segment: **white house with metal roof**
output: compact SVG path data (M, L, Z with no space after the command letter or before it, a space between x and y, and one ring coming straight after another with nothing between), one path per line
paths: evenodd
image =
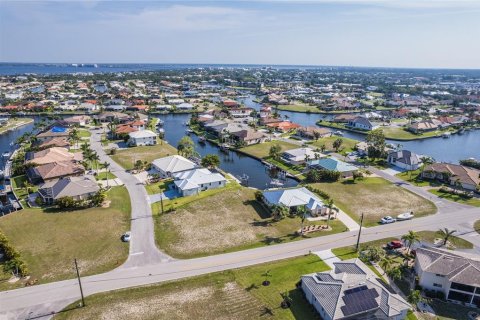
M405 319L410 306L401 296L392 291L377 280L378 278L363 262L358 259L352 259L339 262L333 262L334 268L328 272L315 273L307 275L301 276L301 287L308 301L320 315L324 320L343 319L391 319L396 320Z
M142 130L140 131L136 131L129 133L129 144L135 146L144 146L153 145L157 144L157 135L153 132L149 130Z
M173 155L157 159L152 162L152 167L157 170L162 178L167 178L171 177L175 174L181 172L194 169L198 167L195 163L179 155Z
M312 149L307 147L308 148L300 148L288 150L283 152L281 156L282 159L287 162L294 165L300 164L304 163L310 159L321 158L319 157L325 156L324 155L318 152L316 152Z
M198 168L173 174L175 189L183 196L187 196L199 194L202 191L224 187L227 181L224 176L219 173L213 173L209 170L205 168Z
M295 208L301 206L305 206L312 216L327 214L328 208L323 202L323 201L310 191L304 187L299 188L283 189L275 189L265 190L263 193L263 198L265 203L270 207L277 205L283 205L289 208Z

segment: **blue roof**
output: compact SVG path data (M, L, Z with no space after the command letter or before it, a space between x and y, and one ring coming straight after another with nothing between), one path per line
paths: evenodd
M322 159L312 160L308 162L309 167L310 166L317 166L323 168L327 170L343 172L354 171L359 169L357 167L345 162L339 160L335 158L324 158Z

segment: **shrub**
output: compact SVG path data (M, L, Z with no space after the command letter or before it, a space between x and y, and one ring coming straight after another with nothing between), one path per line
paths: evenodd
M9 242L8 238L4 234L0 232L0 251L3 251L6 261L3 266L4 272L8 273L9 272L18 272L23 277L28 274L28 269L25 263L22 259L20 254Z

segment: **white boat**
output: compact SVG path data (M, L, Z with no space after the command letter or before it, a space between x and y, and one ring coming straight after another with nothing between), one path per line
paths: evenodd
M409 220L413 218L414 216L415 215L411 212L408 212L400 214L397 216L397 220L400 221Z
M162 128L158 128L157 130L159 133L163 133L166 131Z
M270 183L270 185L275 186L283 186L284 184L280 181L277 179L272 179Z
M188 135L194 132L192 131L194 130L189 129L186 129L185 131Z
M442 134L442 137L445 138L450 138L451 134L450 132L446 132Z
M334 135L341 136L343 136L343 132L337 130L337 131L334 132Z

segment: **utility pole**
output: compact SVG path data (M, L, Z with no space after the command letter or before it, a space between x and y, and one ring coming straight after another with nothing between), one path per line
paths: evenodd
M80 276L77 262L76 257L74 260L77 276L78 281L80 290L81 297L82 303L82 307L86 306L85 305L84 297L83 292Z
M364 215L362 212L360 224L360 228L358 234L357 240L356 247L355 251L358 252L359 248L359 244L360 238L363 222Z

